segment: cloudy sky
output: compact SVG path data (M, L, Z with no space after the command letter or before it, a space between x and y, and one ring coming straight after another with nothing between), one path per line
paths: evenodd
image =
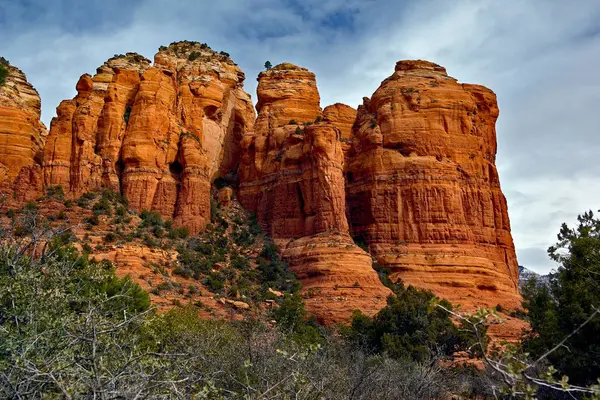
M73 97L75 84L81 73L91 73L113 54L135 51L151 59L159 46L183 39L206 42L214 49L227 51L247 74L246 89L254 95L256 84L255 78L267 59L276 64L287 60L316 72L323 106L339 101L356 107L364 96L370 96L382 80L392 73L396 61L402 59L426 59L445 66L450 74L460 81L486 85L497 93L501 113L498 123L498 164L502 185L508 202L519 263L541 273L555 267L546 254L547 247L554 242L561 222L572 223L583 210L600 208L600 139L595 135L600 134L600 0L554 1L378 0L0 0L0 54L22 69L41 94L44 122L48 124L60 100Z

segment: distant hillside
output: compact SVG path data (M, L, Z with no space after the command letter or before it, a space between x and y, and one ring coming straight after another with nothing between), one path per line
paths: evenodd
M550 274L542 275L537 273L522 266L519 266L519 287L521 290L527 282L535 277L540 284L548 286L549 284Z

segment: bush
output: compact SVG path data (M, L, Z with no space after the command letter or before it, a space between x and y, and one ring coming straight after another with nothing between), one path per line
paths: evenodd
M180 228L170 229L167 235L168 239L186 239L189 235L189 229L185 227L178 227Z
M379 353L384 353L396 359L424 361L438 354L449 358L454 352L467 350L470 343L467 337L454 325L447 312L437 307L429 307L435 296L430 292L417 289L411 286L407 288L400 284L396 289L394 295L390 295L387 300L387 306L372 318L367 317L358 312L354 314L351 326L345 333L349 339L371 351ZM445 307L451 309L451 305L445 301L441 301Z
M226 279L224 275L219 272L211 272L205 281L205 285L214 293L221 293L225 286L225 281Z
M94 213L93 215L89 217L84 220L87 224L91 225L96 226L99 224L99 219L98 215Z
M49 198L54 199L58 201L64 201L64 191L62 186L60 185L56 185L54 186L49 186L46 190L46 196Z
M3 85L5 82L9 72L7 67L4 64L0 63L0 85Z
M193 272L191 269L180 266L178 266L173 270L173 274L181 276L185 278L191 278L193 274Z
M96 214L101 215L99 214L104 214L110 216L112 215L112 208L110 203L108 199L104 197L103 197L97 202L96 202L92 208L92 211Z
M163 220L161 216L157 211L153 211L143 210L140 216L142 221L140 225L143 228L148 227L152 227L161 226L164 224Z

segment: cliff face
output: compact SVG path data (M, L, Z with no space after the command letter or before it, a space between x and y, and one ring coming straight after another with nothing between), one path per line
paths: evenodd
M239 200L244 207L256 214L259 222L282 247L284 257L302 282L308 309L327 322L337 322L349 317L353 309L360 309L371 315L385 305L385 298L390 291L382 285L371 265L371 258L353 243L349 235L346 211L343 170L344 158L341 145L342 132L332 123L322 119L314 74L290 64L283 64L260 74L258 89L258 115L255 131L242 139L242 161L239 173L240 177Z
M496 97L492 91L482 86L461 84L447 75L443 67L424 61L399 61L395 71L359 109L354 131L354 140L347 164L347 194L349 214L354 235L365 241L376 258L392 270L392 279L401 279L408 284L429 289L455 303L471 306L502 304L506 307L518 307L520 303L518 291L518 267L511 235L506 201L501 191L495 163L496 145L495 123L498 115Z
M44 144L47 133L46 127L40 122L41 104L39 94L29 82L22 71L2 60L2 64L8 71L5 81L0 87L0 185L11 185L21 173L21 180L25 179L32 174Z
M188 42L179 42L160 49L151 66L150 61L134 53L113 57L99 68L95 76L83 75L77 84L78 94L75 99L62 102L52 123L43 158L44 180L47 185L61 185L75 195L104 186L123 193L128 198L132 208L139 210L148 209L159 211L163 217L171 219L178 225L186 225L194 233L200 231L210 219L210 185L211 181L235 168L239 152L239 141L243 132L252 128L255 115L249 95L242 90L244 74L226 55L218 54L204 45Z
M426 61L398 61L395 72L357 110L339 103L322 109L314 73L286 62L259 74L257 118L249 95L243 89L244 73L223 53L218 54L200 43L180 42L160 49L152 62L134 53L112 57L93 76L83 75L76 84L77 96L60 104L48 135L40 121L40 98L20 70L12 67L5 85L0 86L0 184L14 186L17 200L35 198L44 186L61 185L70 197L105 186L126 196L133 210L153 209L196 234L210 221L211 183L217 178L236 173L240 183L236 194L230 187L219 191L220 206L229 207L234 198L256 215L260 224L280 246L283 256L302 282L307 308L327 323L346 320L355 308L372 315L384 306L389 290L383 286L372 266L372 257L391 270L391 278L434 291L439 296L468 307L502 305L507 309L519 307L518 270L506 205L495 166L497 105L494 93L483 86L461 84L446 74L445 68ZM371 254L358 247L354 240L364 243Z

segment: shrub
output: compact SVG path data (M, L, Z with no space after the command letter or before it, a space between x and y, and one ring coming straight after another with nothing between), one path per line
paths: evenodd
M4 64L0 63L0 86L4 84L8 75L9 72L7 67Z
M84 220L86 223L91 225L96 226L99 224L99 219L98 214L94 213L93 215L89 217Z
M30 201L28 202L27 202L23 208L24 211L39 211L39 208L35 202Z
M54 199L58 201L63 201L64 199L64 194L63 187L60 185L57 185L53 186L49 186L46 190L46 197Z
M189 235L189 229L185 227L178 227L180 228L170 229L167 235L168 239L186 239Z
M104 214L110 216L112 215L112 207L109 201L106 197L102 197L99 201L96 202L92 208L92 211L96 214L101 215L99 214Z
M154 211L143 210L141 214L140 213L140 217L142 221L140 225L141 228L149 227L162 226L163 224L163 220L161 216L158 212Z
M221 293L223 291L225 284L224 286L225 280L226 280L224 275L218 272L211 272L205 281L205 285L213 292L217 293Z
M454 352L466 350L471 343L465 334L454 325L447 312L437 307L429 307L435 296L430 292L417 289L411 286L405 288L403 284L398 284L394 295L390 295L387 300L387 306L381 310L371 319L358 312L354 314L350 328L346 333L348 338L372 351L380 353L385 353L394 358L401 359L422 361L430 358L438 352L443 356L450 357ZM445 301L441 302L446 308L451 309L451 305Z
M181 276L185 278L191 278L193 274L193 271L190 269L185 267L179 266L173 270L173 274Z

